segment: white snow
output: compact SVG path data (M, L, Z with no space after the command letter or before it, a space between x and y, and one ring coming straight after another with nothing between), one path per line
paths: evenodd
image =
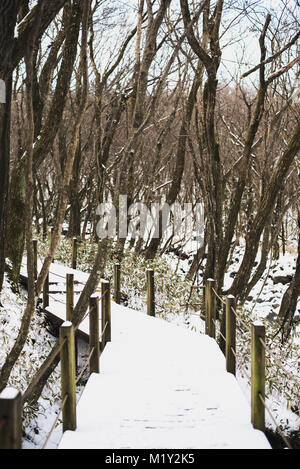
M77 282L81 282L83 283L87 281L90 275L81 271L70 268L62 264L56 262L51 265L49 273L49 283L56 283L55 289L59 289L57 287L65 284L66 275L67 273L72 274L72 272L75 276L74 280ZM21 276L27 277L26 257L24 257L22 261L22 265L20 273ZM42 262L38 258L38 270L39 272L42 266Z
M252 324L255 326L263 326L263 325L262 321L256 320L255 322L254 320Z
M17 389L11 387L7 387L1 392L0 397L2 399L7 399L12 400L16 398L18 396L19 392Z
M71 327L72 326L72 322L70 321L65 321L62 325L62 327Z
M53 263L50 268L49 279L49 306L45 309L64 321L66 318L66 273L74 273L74 305L75 307L83 288L89 277L89 274L70 268L58 263ZM79 331L89 334L89 320L87 316L82 322L79 327ZM26 258L23 258L23 262L21 271L21 275L27 278L26 262ZM101 291L101 284L100 282L96 290L96 295L99 296ZM42 266L41 262L38 260L38 270L40 270ZM105 283L107 280L101 280ZM57 292L63 292L61 293L55 293Z
M73 448L184 448L271 448L262 432L253 429L250 420L250 409L234 376L225 371L225 360L215 341L206 336L192 332L163 321L112 303L112 342L107 345L100 359L101 373L91 375L77 408L78 427L75 432L65 431L59 446L60 449Z

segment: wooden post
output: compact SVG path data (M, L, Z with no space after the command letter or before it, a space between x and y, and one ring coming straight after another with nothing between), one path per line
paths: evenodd
M74 299L74 274L66 274L66 320L72 322L73 320Z
M205 285L205 331L206 335L209 335L209 328L210 330L209 323L209 311L211 300L211 284L207 281Z
M43 290L43 309L46 309L49 305L49 273L48 273L45 280Z
M120 283L121 267L119 263L116 263L114 266L114 299L115 303L120 304Z
M105 305L103 301L103 294L104 288L102 285L102 281L101 284L101 328L100 347L100 352L102 353L105 347L105 336L104 332L105 322Z
M260 398L260 396L265 400L265 349L260 339L264 342L265 340L265 327L261 322L255 321L251 327L251 420L254 428L265 432L265 408Z
M52 227L51 226L50 232L50 236L49 240L50 246L51 247L53 236L54 232L54 228ZM55 259L55 255L53 258L53 262Z
M213 292L214 280L212 279L207 279L206 285L205 296L206 327L205 328L206 334L213 338L215 338L215 331L216 311L216 302L215 295Z
M225 337L226 339L226 305L222 303L221 307L222 309L222 311L220 319L220 331L219 342L219 346L225 357L226 353L226 342L224 338Z
M66 274L66 320L72 322L73 324L74 297L74 274ZM77 334L75 334L75 355L76 371L78 368L78 347Z
M22 399L21 394L17 389L6 387L0 395L0 449L21 449L22 445Z
M155 317L155 296L154 277L154 273L153 269L147 269L146 273L147 283L147 314L151 316Z
M226 299L225 319L226 343L225 349L226 361L226 370L231 373L235 375L236 373L236 358L234 354L236 351L236 317L234 313L232 308L235 308L235 296L229 295Z
M95 373L100 373L100 367L99 358L100 354L99 333L99 297L95 296L90 296L89 313L89 342L90 354L93 348L95 348L91 356L90 361L90 374Z
M202 294L201 307L200 318L202 315L202 319L206 320L205 319L205 307L206 303L205 298L205 294L206 286L201 286Z
M37 253L38 247L38 243L36 239L34 239L33 242L34 260L34 280L37 280L38 272L37 264L38 260L38 251Z
M111 307L110 286L110 282L106 280L102 280L101 285L101 294L102 316L102 334L105 328L104 336L102 338L103 344L102 351L107 343L111 341Z
M72 268L75 269L77 268L77 246L78 248L77 242L77 238L74 237L72 240Z
M67 274L66 277L66 291L67 289L66 296L66 321L69 321L73 323L74 300L74 274ZM78 369L78 346L77 335L75 332L75 356L76 372Z
M67 339L60 352L61 366L61 397L62 403L67 395L67 399L62 412L63 422L63 433L67 430L76 430L76 398L75 367L75 350L74 329L72 323L67 321L61 325L59 332L59 339L61 344L65 339Z

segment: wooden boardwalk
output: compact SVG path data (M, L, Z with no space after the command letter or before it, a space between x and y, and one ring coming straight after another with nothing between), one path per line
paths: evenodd
M70 268L58 263L52 263L49 273L49 306L45 308L46 317L48 318L53 325L59 327L66 319L66 274L74 274L74 307L80 295L89 276L89 274ZM89 338L89 319L85 318L78 328L78 333L79 337L88 342ZM21 282L25 285L27 285L27 281L26 258L24 257L20 275ZM101 282L95 294L99 293L99 298L101 295L100 291L101 287ZM38 271L40 270L42 262L38 261Z
M77 406L77 430L65 432L59 445L60 449L85 448L129 449L149 448L153 449L172 448L194 449L201 448L271 448L263 432L253 429L250 420L250 408L234 376L226 372L224 357L215 341L207 336L171 324L161 319L148 316L144 313L131 310L112 302L112 341L106 345L100 359L100 373L91 375ZM74 280L82 283L76 284L77 293L81 292L88 275L54 263L50 270L50 303L47 311L51 318L62 322L65 318L65 285L64 278L67 273L74 273ZM88 336L90 319L86 318L79 328L84 336ZM23 280L26 281L26 271L22 269Z

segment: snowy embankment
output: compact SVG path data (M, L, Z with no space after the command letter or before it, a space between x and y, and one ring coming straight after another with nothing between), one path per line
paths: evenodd
M46 358L57 340L48 330L48 324L43 313L37 311L32 319L27 340L22 352L10 376L8 385L19 390L23 393ZM23 449L32 449L41 448L54 421L61 403L60 394L60 364L50 376L37 405L33 407L25 404L23 416L24 418L23 425L24 432ZM20 294L13 293L6 276L1 294L0 319L0 367L2 366L17 337L26 305L26 291L22 289ZM48 448L56 448L61 436L61 425L54 432L48 444ZM82 385L77 388L78 398L82 391Z
M92 375L78 404L78 429L74 432L66 431L58 448L235 448L266 448L270 447L263 433L253 429L250 420L250 409L235 378L225 371L225 360L215 341L208 337L129 309L112 303L112 342L107 345L101 357L101 373Z
M35 374L56 342L56 340L47 330L44 315L38 313L33 316L27 340L19 359L15 365L9 379L8 385L24 392ZM24 410L24 428L25 432L24 447L33 447L41 442L51 422L55 417L55 412L59 406L60 396L60 386L59 377L60 369L59 365L50 378L47 385L44 389L40 399L38 408L33 409L25 405ZM22 290L20 294L16 294L11 291L10 286L5 277L5 279L1 295L0 320L0 368L4 362L7 355L11 349L17 336L26 304L26 292Z

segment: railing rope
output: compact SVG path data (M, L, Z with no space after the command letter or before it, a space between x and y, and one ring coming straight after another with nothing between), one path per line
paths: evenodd
M68 395L66 395L61 405L54 422L51 427L50 431L49 431L45 440L42 446L42 449L45 449L49 440L50 437L55 428L61 414L66 404L68 397Z
M261 394L259 394L259 397L263 405L267 411L276 428L282 439L285 443L286 445L289 449L293 449L289 442L286 438L280 427L277 425L276 421L273 416L272 412L270 410Z
M84 373L87 369L89 367L92 356L95 350L95 347L91 347L93 348L91 349L88 357L80 373L76 379L75 384L77 385L81 379Z

